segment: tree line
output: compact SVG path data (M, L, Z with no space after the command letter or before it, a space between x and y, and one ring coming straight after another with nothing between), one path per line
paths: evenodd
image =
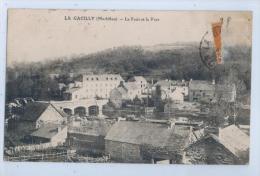
M69 59L60 58L52 61L26 64L19 64L7 69L6 84L6 100L10 102L13 98L20 97L32 97L37 100L61 99L62 91L59 86L59 83L69 84L74 78L69 77L69 73L75 73L75 75L83 73L117 73L122 75L126 80L135 75L143 75L147 80L156 79L179 79L210 80L215 79L216 81L227 82L233 82L238 85L242 93L249 92L251 81L251 47L245 46L234 46L226 47L225 50L228 53L223 64L219 65L214 69L210 70L202 64L199 54L199 50L197 45L192 44L172 49L163 49L156 51L148 50L139 46L126 46L109 49L92 54L75 56ZM49 76L50 73L60 74L58 78L52 79Z

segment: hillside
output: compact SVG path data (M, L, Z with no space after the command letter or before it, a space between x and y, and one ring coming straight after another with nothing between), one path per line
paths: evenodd
M134 75L142 75L148 79L184 79L186 80L193 79L212 80L213 78L217 81L223 81L234 82L238 84L242 84L243 89L250 90L251 68L251 48L246 46L234 46L224 48L224 64L218 65L214 70L210 70L202 64L199 54L199 48L198 44L191 43L185 44L164 44L160 45L143 47L139 46L124 46L110 49L87 55L81 55L66 59L61 58L45 63L32 63L28 65L22 64L16 65L15 67L7 69L7 91L10 85L17 87L22 86L21 90L30 85L36 84L35 79L37 80L37 84L41 84L43 79L46 83L46 80L42 78L51 73L58 73L65 76L69 73L73 73L77 74L93 72L94 73L117 73L122 75L126 79ZM67 82L63 80L56 80L60 82ZM25 78L29 79L27 83Z

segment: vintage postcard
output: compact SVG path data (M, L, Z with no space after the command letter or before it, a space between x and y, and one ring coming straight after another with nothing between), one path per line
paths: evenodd
M98 10L8 9L5 118L4 147L4 161L11 161L109 163L191 164L245 165L249 164L250 142L251 48L252 43L252 12L248 11L156 11L134 10Z

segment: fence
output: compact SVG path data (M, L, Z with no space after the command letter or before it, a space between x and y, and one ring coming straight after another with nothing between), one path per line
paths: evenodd
M36 160L40 160L38 161L43 160L41 161L46 160L44 161L50 160L61 159L59 158L64 157L65 160L70 160L69 158L75 154L75 151L65 151L63 152L43 154L34 154L19 156L11 157L7 156L4 158L8 161L21 161Z
M12 152L17 153L15 152L26 151L32 151L43 150L52 148L57 147L57 145L50 143L45 143L41 144L34 144L30 145L16 146L12 148L10 148Z

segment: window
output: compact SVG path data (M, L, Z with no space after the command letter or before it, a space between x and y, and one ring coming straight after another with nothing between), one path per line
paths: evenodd
M106 77L106 80L108 80L108 77Z
M116 80L117 80L117 77L113 78Z
M112 80L113 80L112 76L111 79Z
M86 80L89 80L87 76Z
M97 76L96 79L97 80L99 80Z
M91 78L92 82L94 79L95 78Z

